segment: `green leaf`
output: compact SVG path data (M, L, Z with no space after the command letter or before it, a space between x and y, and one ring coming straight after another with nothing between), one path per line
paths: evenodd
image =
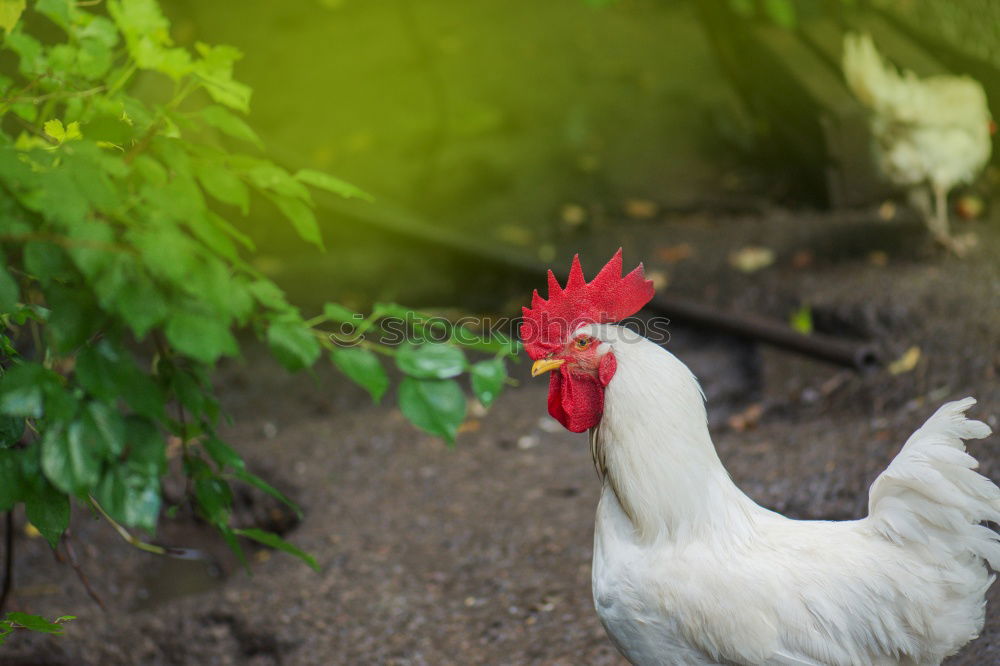
M72 389L65 387L59 382L53 382L45 386L45 418L48 423L53 424L61 422L68 422L76 417L79 406L79 401Z
M4 415L0 417L0 450L17 444L23 434L25 427L25 419L20 417L13 417Z
M246 113L249 109L251 90L248 86L233 79L232 72L234 63L242 57L242 53L234 47L224 45L212 46L202 43L196 43L196 49L203 58L194 64L193 72L202 82L205 89L216 102Z
M106 460L110 460L118 456L123 452L125 443L125 427L123 418L116 410L103 403L97 402L91 402L83 408L80 422L83 428L83 435L89 446Z
M195 495L199 506L206 520L218 527L228 525L229 512L232 502L232 492L227 482L216 477L195 480Z
M253 540L275 549L294 556L302 560L313 569L319 573L320 567L313 556L286 541L277 535L266 531L255 528L248 528L246 529L237 529L233 530L236 534Z
M217 257L205 257L198 271L191 275L185 287L190 294L198 299L221 320L244 322L253 308L253 301L247 287L247 281L240 277L236 277L224 261Z
M17 24L22 14L26 7L26 0L0 0L0 25L9 35Z
M56 375L39 364L33 363L26 363L10 368L0 381L0 413L8 415L35 418L41 417L43 413L43 389L57 381Z
M257 301L266 307L275 310L284 311L290 308L283 291L271 281L262 279L255 281L248 285L248 289Z
M221 470L227 466L235 470L241 470L245 468L245 463L240 455L227 444L213 435L204 439L202 443L205 449Z
M459 385L453 380L427 380L407 377L400 384L398 397L399 405L404 415L415 425L431 434L443 437L448 443L453 443L459 426L465 418L466 408L465 398Z
M67 141L81 139L82 137L80 130L79 122L74 121L65 126L60 119L52 119L43 123L43 132L60 144ZM58 63L54 66L58 67Z
M359 198L369 202L375 200L370 194L351 184L324 172L308 169L302 169L297 172L294 177L302 182L317 188L323 189L346 198Z
M22 500L27 489L24 480L24 472L22 461L24 454L22 450L0 449L0 511L5 511L10 509L18 502Z
M246 557L239 540L233 530L227 525L218 525L216 526L226 543L249 574L250 572L249 562Z
M0 313L9 313L16 310L19 297L19 289L16 281L2 265L0 265Z
M117 379L117 366L120 362L118 354L103 340L100 344L85 347L77 356L74 368L75 376L80 385L90 394L103 400L113 400L119 396L119 387Z
M323 307L323 316L332 321L342 323L349 323L357 325L363 321L363 316L341 305L333 303L326 303Z
M68 524L70 515L70 503L67 495L59 491L52 485L43 480L25 500L25 506L27 518L39 531L54 550L57 546L59 541Z
M445 379L457 376L465 370L466 362L461 350L448 344L436 343L427 343L419 346L407 345L400 347L396 357L396 363L400 370L413 377L424 379Z
M109 176L100 166L95 164L94 161L80 159L74 164L67 163L67 168L72 168L75 183L79 191L97 211L110 214L116 213L122 206L124 202L122 195ZM71 123L70 128L77 123Z
M460 323L451 330L450 342L465 348L492 354L504 354L511 357L516 357L520 350L520 343L495 330L489 330L482 332L475 331L470 325Z
M791 314L790 323L792 328L800 333L808 335L813 332L813 324L811 310L808 305L803 305Z
M178 285L186 284L190 275L199 269L199 256L197 244L177 226L169 224L162 224L130 232L128 238L140 252L146 269L157 278Z
M138 471L151 478L158 478L166 472L167 465L166 454L166 447L163 437L153 422L146 418L130 414L125 420L125 436L128 448L127 466Z
M201 217L189 219L187 225L193 234L197 238L209 249L221 257L231 262L237 263L241 262L238 250L233 243L231 238L216 221L222 219L213 211L206 209Z
M196 172L198 179L206 191L221 202L237 206L244 215L248 213L249 203L249 190L245 183L231 170L220 164L208 162L198 164Z
M165 329L168 341L180 352L198 361L209 364L214 363L221 355L234 356L239 352L237 343L228 326L217 318L194 312L181 310L171 313Z
M46 288L46 301L51 310L46 329L53 345L58 352L68 354L86 342L99 328L103 319L103 315L89 290L54 284Z
M52 281L67 282L72 276L74 270L69 258L63 250L55 244L42 241L25 243L24 250L24 268L30 275L45 285Z
M351 380L366 390L371 396L375 403L379 402L389 386L389 379L375 353L360 347L339 347L331 350L331 358L336 367Z
M259 148L263 147L261 140L249 125L243 120L231 112L219 106L208 106L199 113L202 119L210 126L236 139L247 142Z
M170 387L182 405L196 415L206 412L210 397L201 383L190 373L184 370L179 370L170 374Z
M77 59L77 69L85 78L96 79L104 77L112 67L114 54L113 50L118 42L118 31L110 20L100 16L92 16L86 26L77 29L76 35L79 39L80 48ZM124 143L124 139L114 140L98 134L93 134L88 127L88 137L100 140L108 140L120 145ZM76 4L70 1L70 5Z
M62 634L64 630L63 626L60 622L76 619L75 616L63 616L59 618L54 622L50 622L38 615L33 615L21 612L9 612L3 619L19 627L33 631L52 634Z
M232 156L230 161L235 166L244 169L246 177L258 188L286 197L298 199L307 202L311 200L309 190L299 181L294 178L285 170L268 161L244 156L240 159L236 156Z
M401 305L395 303L383 302L376 302L373 308L373 315L377 317L392 317L406 321L412 320L421 321L428 318L426 315Z
M106 471L95 493L96 500L115 520L128 526L139 527L151 533L155 531L162 502L160 492L159 476L145 474L131 466L120 465Z
M102 459L102 451L88 436L94 432L84 425L83 421L73 421L67 424L48 425L41 442L41 462L44 473L56 488L66 493L84 497L91 492L100 479Z
M131 279L125 281L114 303L114 308L122 317L137 337L141 339L153 328L161 323L168 316L169 310L166 300L162 292L144 271L138 271L131 274Z
M139 182L147 183L156 187L163 187L169 180L167 171L163 165L157 160L148 154L144 153L137 156L132 165L132 169Z
M483 406L490 406L502 390L507 374L502 357L478 362L472 365L470 369L471 382L474 394Z
M796 10L792 0L763 0L763 4L764 12L769 19L777 25L790 30L795 29L797 22Z
M108 5L109 12L122 31L126 35L141 36L147 35L157 44L166 44L170 42L169 29L169 24L161 12L156 0L129 0L125 2L118 0L109 0Z
M43 75L48 65L48 60L45 56L41 43L36 39L25 33L20 31L12 33L8 31L4 40L4 44L20 56L19 71L27 77L35 77ZM3 0L9 5L21 0Z
M299 318L283 317L271 321L267 330L267 339L271 350L275 357L290 371L294 372L312 366L320 355L321 349L319 342L311 329Z
M268 483L259 477L243 469L238 469L232 474L238 479L275 498L293 510L301 520L303 514L301 508L284 494Z
M300 199L276 195L269 197L275 204L286 218L290 221L298 234L302 239L315 245L321 249L324 247L322 238L318 224L312 209Z
M169 24L162 14L156 0L110 0L107 4L108 12L124 34L129 52L140 68L159 71L177 80L191 72L192 66L190 54L182 48L167 48L172 44L169 32Z

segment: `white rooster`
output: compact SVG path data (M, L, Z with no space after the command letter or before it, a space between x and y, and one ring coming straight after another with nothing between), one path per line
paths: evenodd
M575 258L565 289L549 272L549 300L534 293L531 309L525 308L520 335L533 362L532 376L551 371L548 412L572 432L590 431L592 456L604 486L597 511L592 577L595 607L613 643L633 664L908 665L937 664L976 637L984 624L985 594L993 579L988 567L1000 567L1000 538L981 522L1000 521L1000 489L975 471L978 462L966 452L962 439L987 437L990 428L963 415L976 402L970 398L945 404L915 433L870 489L868 517L854 522L795 521L757 505L734 484L718 458L708 430L703 392L689 369L672 354L616 322L637 312L652 296L653 288L640 267L621 278L621 249L589 284Z
M920 79L911 71L899 72L893 65L882 58L868 34L849 33L845 35L842 67L847 84L859 101L872 112L870 123L880 169L893 184L907 189L911 201L924 217L936 240L960 253L967 244L952 238L949 227L947 195L954 186L972 182L988 162L991 152L991 133L994 129L983 86L967 76L938 75Z

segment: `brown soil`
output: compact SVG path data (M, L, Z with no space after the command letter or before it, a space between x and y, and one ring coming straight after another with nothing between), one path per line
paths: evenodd
M285 376L260 353L220 374L220 391L237 424L226 432L259 472L302 502L306 518L285 536L318 557L321 573L267 550L253 553L252 576L237 569L204 528L182 517L164 524L161 541L208 550L215 564L162 559L126 547L106 524L77 511L72 529L81 565L109 609L103 613L87 596L70 568L54 562L44 543L18 532L17 608L46 615L77 614L63 638L18 633L4 647L4 664L623 664L592 612L589 584L593 514L598 488L584 437L553 427L545 414L545 386L521 376L523 386L507 391L487 415L471 420L454 451L409 427L396 409L367 405L364 396L324 369L314 378ZM699 373L708 394L718 450L738 483L761 503L796 517L841 519L864 515L867 487L911 432L943 401L975 394L974 414L997 428L1000 409L1000 264L1000 219L977 227L983 243L973 257L960 261L932 250L918 225L874 222L874 217L776 213L718 220L695 214L641 223L619 220L595 233L591 266L608 256L607 248L624 243L627 261L644 259L648 268L670 271L671 290L714 303L784 319L802 302L810 303L817 329L875 339L891 360L915 344L923 353L914 371L894 376L884 370L863 375L677 325L670 348ZM1000 663L1000 587L994 586L983 635L950 664ZM727 253L750 242L778 251L776 265L747 277L727 267ZM986 474L1000 478L997 437L971 445ZM726 425L726 417L758 402L764 407L759 425L741 433ZM658 261L656 247L691 242L697 255L670 266ZM247 495L248 520L283 520L274 507ZM792 255L807 248L814 254L808 268L793 268ZM870 261L872 250L886 251L884 267Z

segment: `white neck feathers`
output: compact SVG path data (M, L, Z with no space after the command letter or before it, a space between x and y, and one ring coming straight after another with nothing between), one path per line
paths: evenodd
M709 433L703 395L696 379L687 367L670 353L632 331L618 326L594 326L594 334L609 344L617 362L617 371L606 389L603 418L592 434L596 465L632 523L640 540L668 539L677 542L708 534L730 534L750 525L749 517L759 508L734 485L718 457Z

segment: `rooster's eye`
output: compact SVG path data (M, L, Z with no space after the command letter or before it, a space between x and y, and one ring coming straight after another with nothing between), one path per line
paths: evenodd
M583 350L590 346L592 339L587 337L579 337L575 342L575 347L580 350Z

